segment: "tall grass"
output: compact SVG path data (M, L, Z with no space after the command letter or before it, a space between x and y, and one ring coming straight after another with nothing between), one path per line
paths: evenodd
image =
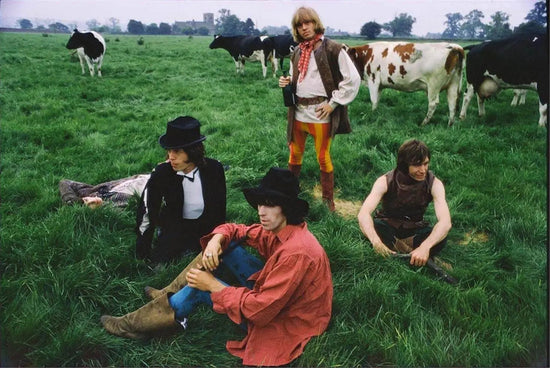
M80 74L79 61L64 48L68 35L0 34L1 182L1 328L4 365L39 366L238 366L241 362L225 351L225 341L242 338L244 334L225 317L203 308L191 317L189 329L175 336L136 342L108 335L99 324L100 314L122 315L144 304L143 286L160 287L169 282L190 259L186 259L155 272L133 257L135 200L123 211L108 205L96 210L61 205L56 183L64 177L93 184L149 171L165 156L157 141L169 120L186 113L201 120L208 155L227 164L228 221L253 223L257 216L242 197L241 188L255 185L271 166L287 166L286 113L276 79L262 78L259 64L247 64L245 76L237 76L228 52L208 49L209 37L144 37L144 45L138 45L136 36L109 36L102 79ZM330 213L315 195L319 174L312 144L309 140L300 184L310 204L309 227L324 246L331 261L334 283L334 313L327 333L310 341L295 366L526 366L547 364L547 350L547 129L538 127L537 97L531 92L525 106L510 108L511 92L505 91L487 104L487 116L479 119L475 103L470 106L468 118L448 129L445 93L430 125L419 127L427 108L426 94L383 91L379 109L373 112L364 86L350 108L353 133L336 137L332 150L338 199L359 206L377 177L395 166L396 150L405 139L414 137L424 140L432 150L432 170L444 181L454 226L441 257L453 266L451 273L460 281L456 287L442 282L427 268L413 268L398 260L380 258L359 231L355 216ZM431 208L426 217L436 219Z

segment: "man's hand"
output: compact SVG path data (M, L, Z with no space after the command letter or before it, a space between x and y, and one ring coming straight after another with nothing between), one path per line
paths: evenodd
M388 248L384 243L380 242L377 242L373 243L373 248L375 251L377 253L383 256L384 257L386 257L392 254L393 254L397 253Z
M103 204L103 200L99 197L83 197L82 199L84 204L89 207L89 208L94 209L101 206Z
M333 111L333 109L330 104L326 103L324 103L316 108L317 117L320 119L324 119L328 118Z
M409 253L411 256L410 260L410 264L416 266L424 266L427 262L429 258L430 254L430 251L429 247L424 247L421 245Z
M196 268L193 268L187 273L186 278L189 286L203 291L216 292L221 290L226 287L219 281L208 271L200 270Z
M291 83L291 78L290 76L284 77L286 76L281 76L279 79L278 83L281 88L286 86Z
M219 265L220 260L219 257L222 252L222 248L221 243L223 240L223 235L219 234L215 234L209 241L203 252L202 263L205 269L209 271L214 271Z

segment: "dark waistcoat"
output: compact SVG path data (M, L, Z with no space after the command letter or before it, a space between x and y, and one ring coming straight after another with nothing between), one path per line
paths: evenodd
M424 181L417 181L396 169L386 173L387 186L388 190L384 195L382 199L382 208L376 213L375 217L385 220L394 227L413 228L424 227L429 224L424 221L423 217L428 205L433 199L431 192L435 176L432 171L429 171Z

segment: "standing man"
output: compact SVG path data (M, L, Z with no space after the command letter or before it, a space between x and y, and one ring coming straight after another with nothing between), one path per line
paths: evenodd
M307 202L298 198L299 190L298 179L287 169L271 168L258 187L245 189L244 194L250 205L258 211L260 223L248 226L236 224L223 224L215 228L213 232L201 239L203 254L201 267L191 269L187 274L188 285L174 294L163 294L138 310L122 317L101 316L101 322L107 331L118 336L133 338L143 337L177 326L176 320L186 327L187 318L196 306L201 303L209 304L217 313L225 314L234 322L246 328L248 335L241 341L229 341L226 346L230 353L242 359L243 365L268 366L286 365L299 357L310 339L323 333L327 328L331 315L333 290L329 260L322 246L308 229L304 219L309 207ZM230 286L216 278L213 273L221 266L229 268L243 286ZM240 246L235 246L234 239L244 239L265 261L265 265Z
M167 151L167 161L160 164L155 168L142 194L138 209L136 231L137 235L136 246L136 257L157 263L163 263L177 258L187 252L200 252L200 237L210 232L216 226L225 222L226 212L226 185L224 169L220 162L206 157L203 142L207 137L200 134L200 122L193 117L184 116L168 122L165 134L159 138L159 144ZM157 229L157 235L154 247L152 247L154 236Z
M330 155L330 145L335 134L351 132L347 108L357 95L360 86L361 78L355 66L341 45L323 36L325 29L316 11L312 8L300 7L293 16L291 26L294 39L299 45L291 56L290 76L279 78L279 86L284 87L290 84L297 97L296 105L288 107L288 116L287 139L290 150L288 167L297 177L300 173L307 134L313 135L317 158L319 165L323 199L332 212L335 208L333 197L334 183L333 166Z
M429 149L423 142L414 139L404 142L398 150L397 167L376 180L371 191L365 200L358 215L359 225L364 235L368 238L376 252L384 256L395 253L397 251L411 253L410 265L421 266L426 264L430 256L437 254L445 245L447 235L451 228L451 218L445 196L444 184L428 169L431 156ZM423 217L427 207L433 201L437 222L432 229ZM382 208L376 212L373 220L372 214L382 201ZM405 241L395 243L396 238ZM407 249L398 249L403 246Z

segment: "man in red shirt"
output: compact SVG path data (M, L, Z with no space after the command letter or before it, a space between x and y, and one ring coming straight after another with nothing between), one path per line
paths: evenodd
M244 365L273 366L286 365L300 356L311 337L321 335L327 327L331 316L333 290L329 260L324 250L315 237L307 228L304 218L309 208L308 202L298 198L299 190L298 180L288 169L271 168L257 188L250 188L243 191L246 199L258 212L260 223L252 225L222 224L200 240L203 250L202 267L192 268L187 274L188 285L175 294L160 296L151 302L164 306L160 312L157 308L144 308L120 318L126 321L107 316L101 318L108 332L127 337L146 335L158 329L159 323L140 324L129 333L112 328L114 324L128 326L137 320L155 320L151 316L165 315L169 316L161 325L168 327L175 323L174 319L183 324L196 305L203 303L211 304L217 313L225 314L234 322L247 328L247 336L241 341L228 341L227 348L230 353L241 358ZM218 279L212 274L222 265L233 271L244 286L230 286ZM254 247L265 261L264 265L254 261L254 257L239 246L234 247L234 240L244 238L248 246ZM169 305L169 311L164 314L165 305Z

